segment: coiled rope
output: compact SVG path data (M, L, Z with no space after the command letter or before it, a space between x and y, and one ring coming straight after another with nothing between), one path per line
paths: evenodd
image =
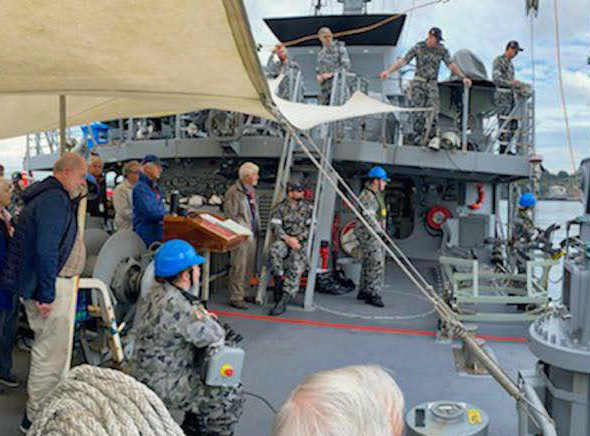
M81 365L72 369L67 376L49 395L42 410L36 418L27 435L34 436L159 436L163 435L178 436L184 435L179 425L175 422L159 397L147 387L133 378L119 371L87 365Z

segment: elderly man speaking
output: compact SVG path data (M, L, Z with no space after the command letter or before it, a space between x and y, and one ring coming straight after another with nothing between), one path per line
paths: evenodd
M246 162L240 166L238 173L240 179L226 191L224 203L224 211L229 218L252 231L252 236L246 241L230 252L230 260L229 284L230 290L230 305L241 310L248 310L245 300L253 301L253 296L246 295L245 286L247 280L255 273L256 267L257 237L260 220L258 203L255 190L259 176L259 167L251 162Z

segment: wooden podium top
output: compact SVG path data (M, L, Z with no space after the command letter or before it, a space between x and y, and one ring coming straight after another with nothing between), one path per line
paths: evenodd
M248 236L236 234L232 231L207 220L201 217L198 212L187 217L169 216L164 216L163 235L163 240L179 239L187 241L197 250L207 250L215 252L224 252L229 251L236 247L246 240ZM220 221L226 221L221 217L210 213L206 213Z

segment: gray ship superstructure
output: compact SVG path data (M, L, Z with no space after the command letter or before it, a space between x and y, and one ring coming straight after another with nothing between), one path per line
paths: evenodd
M355 190L360 190L362 177L373 164L383 165L391 176L392 182L386 191L389 233L410 258L437 260L446 239L469 250L483 245L486 238L499 237L500 227L498 212L501 195L512 182L532 177L537 161L530 159L534 154L533 95L522 98L511 115L520 120L519 130L504 154L498 154L498 136L503 126L497 126L493 101L494 86L490 81L483 65L474 54L462 49L453 60L475 80L470 91L459 81L449 79L439 84L441 97L439 130L442 146L436 150L405 142L409 127L406 113L362 117L315 128L309 133L326 158ZM235 175L238 164L246 160L256 161L261 167L260 191L264 226L271 203L280 196L284 180L292 172L303 173L316 188L315 201L319 206L310 253L312 265L316 265L320 241L332 241L332 230L335 213L342 229L352 217L336 200L335 192L324 183L316 183L319 174L307 158L276 124L251 116L212 110L161 118L116 120L108 122L108 144L94 148L111 170L119 171L122 161L140 159L147 153L156 154L168 163L162 182L165 191L178 190L185 198L197 194L209 200L214 194L220 198ZM337 75L334 81L331 104L340 105L354 90L360 90L377 99L403 106L409 104L405 92L409 72L405 70L383 82L377 74L400 55L397 47L406 17L403 15L372 31L340 38L346 45L352 61L351 72ZM344 2L344 15L321 15L270 19L264 20L280 41L289 41L317 32L318 27L327 26L334 32L367 26L382 21L392 15L366 15L364 6L357 8L354 2ZM314 39L289 48L289 54L301 65L301 73L292 79L291 100L312 104L316 102L319 89L315 80L315 61L320 43ZM50 132L29 137L26 162L29 170L48 169L57 156ZM311 268L305 307L311 308L315 271ZM450 227L441 225L448 219L457 221Z
M580 236L567 245L563 305L550 304L547 275L562 253L550 243L554 226L521 243L511 232L515 204L522 181L536 189L540 160L534 149L534 93L520 96L510 117L519 120L519 129L502 154L497 138L506 126L497 124L493 97L495 88L481 62L470 51L460 50L454 60L475 82L470 90L453 77L439 84L441 98L438 140L426 147L407 142L409 125L406 113L361 117L318 127L304 134L309 152L277 124L251 116L214 110L157 118L107 121L106 138L91 138L108 144L92 147L106 163L107 171L118 173L123 162L155 153L167 163L162 184L168 194L178 190L187 204L219 212L220 198L235 177L239 164L247 160L259 163L262 225L266 225L271 205L281 198L288 177L296 172L306 178L315 204L308 255L309 270L299 299L305 311L291 308L284 318L267 317L265 306L252 306L248 313L225 310L223 287L214 285L209 304L224 321L228 319L245 338L246 355L243 385L278 404L302 377L319 369L369 361L393 369L407 402L407 431L413 435L556 434L544 409L555 419L560 435L571 436L588 433L587 317L580 308L586 307L588 282L588 212L574 223L582 227ZM384 293L385 309L375 309L357 301L353 293L336 296L316 292L316 277L340 265L354 281L359 281L354 235L349 231L354 218L329 182L338 175L358 193L368 168L377 164L384 166L392 180L385 193L388 212L387 232L451 307L458 320L477 322L469 326L490 359L499 362L513 379L520 369L520 389L532 406L517 405L492 379L469 347L462 346L425 298L395 264L388 265ZM88 260L81 287L98 305L95 281L115 303L110 329L81 326L79 357L100 365L109 359L109 334L122 338L118 349L129 347L134 303L150 282L152 253L131 231L110 235L102 229L88 229L85 234ZM352 71L335 74L330 103L339 106L356 89L390 104L406 106L407 69L384 82L377 75L398 56L397 46L406 19L402 16L375 30L342 38L352 58ZM344 0L344 15L269 19L265 22L280 40L289 42L327 25L334 32L368 26L391 16L365 14L366 1ZM300 63L301 72L292 76L289 99L315 105L319 90L314 78L318 42L313 40L289 48L290 55ZM49 169L57 156L56 137L50 132L29 137L26 163L30 170ZM272 417L257 403L248 401L236 435L268 434ZM226 255L212 256L211 280L223 277L227 263ZM263 250L263 265L257 297L258 303L266 303L268 281ZM500 220L500 198L508 196L508 223ZM531 331L533 356L527 349L527 322L534 320ZM334 255L320 261L320 246ZM87 153L88 137L81 141ZM586 200L589 185L586 171Z

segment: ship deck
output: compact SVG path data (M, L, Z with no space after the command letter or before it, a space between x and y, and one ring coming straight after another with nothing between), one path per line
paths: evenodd
M242 382L247 391L263 396L278 409L291 390L307 375L313 372L347 365L370 363L381 365L391 371L404 393L407 410L417 404L428 401L448 399L474 403L490 416L489 434L498 435L515 434L517 427L517 414L514 401L488 376L473 376L461 375L456 372L452 352L452 344L437 342L435 335L437 319L430 306L394 265L390 264L387 269L386 286L384 293L385 309L374 308L356 300L355 292L339 296L316 294L314 311L304 311L298 306L291 306L283 316L276 318L266 316L268 308L252 307L247 311L236 311L226 306L223 291L213 295L210 307L246 339L240 344L247 352ZM488 344L496 358L511 377L516 378L517 370L532 368L536 358L528 351L526 324L501 325L481 323L478 334L487 337ZM236 436L269 435L273 416L270 409L258 399L248 396L244 412L236 431ZM0 397L0 435L15 435L26 400L25 388L15 391L4 390ZM28 364L28 353L16 351L16 374L25 380ZM427 270L428 264L418 264L420 270Z

